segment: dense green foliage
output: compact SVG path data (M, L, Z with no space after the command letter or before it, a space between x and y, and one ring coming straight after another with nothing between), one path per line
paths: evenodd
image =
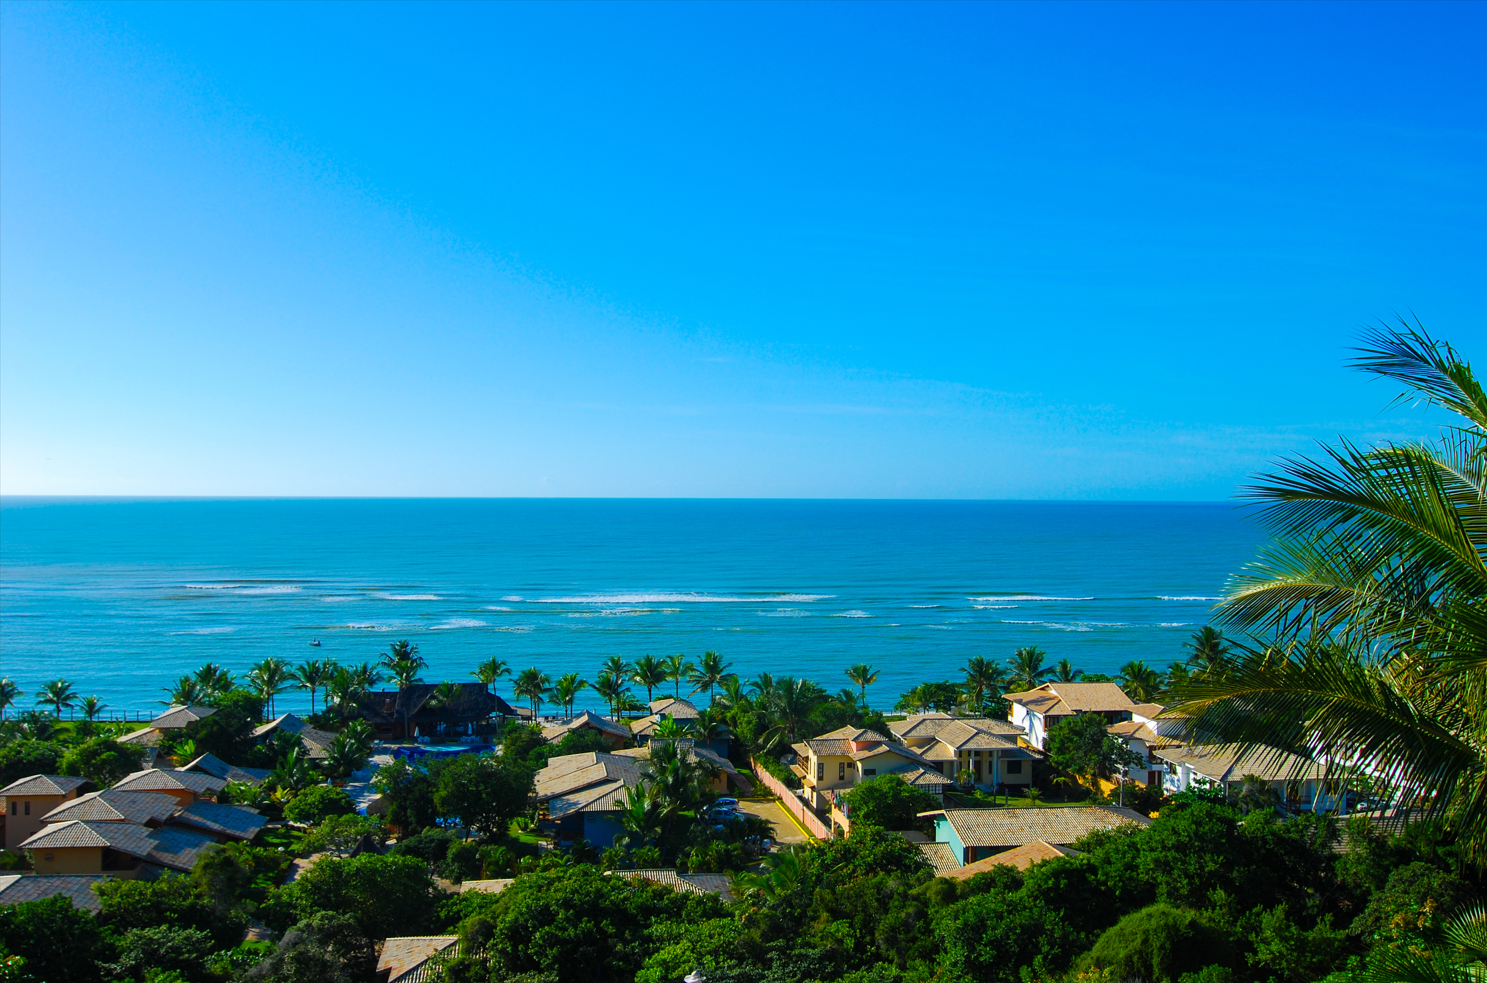
M850 822L854 825L871 825L890 830L929 830L932 826L931 820L919 817L919 813L941 808L938 798L910 785L897 775L887 774L859 783L846 796Z
M348 794L341 789L326 785L315 785L301 791L284 807L284 817L291 821L309 824L317 824L332 816L340 816L355 813L355 806Z

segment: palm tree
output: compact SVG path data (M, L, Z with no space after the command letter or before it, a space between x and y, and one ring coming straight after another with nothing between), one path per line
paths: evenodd
M95 721L107 705L99 700L97 696L89 696L81 700L78 704L79 709L82 711L85 719L90 722Z
M1368 968L1357 977L1363 983L1477 983L1487 977L1487 907L1481 904L1455 912L1440 930L1438 943L1428 949L1414 945L1385 950L1376 957L1370 957Z
M161 702L169 706L188 706L198 704L208 696L202 689L200 684L191 675L181 676L171 687L162 688L168 695L167 700Z
M411 708L406 693L411 686L420 682L418 675L421 670L427 667L427 661L418 654L418 647L405 640L400 640L389 646L389 650L380 656L379 665L386 669L393 680L397 681L399 694L398 703L402 708L404 719L404 736L407 736Z
M499 658L492 657L481 663L472 674L483 684L488 687L492 687L499 678L510 675L511 671L507 663Z
M600 673L609 673L620 679L628 679L633 671L633 667L619 655L614 655L605 659L601 667Z
M989 697L999 697L1006 678L1006 672L992 660L980 656L970 658L960 671L966 676L965 688L969 701L979 713Z
M777 689L777 685L771 673L761 671L749 685L752 698L759 703L765 703L772 699Z
M606 701L609 707L611 717L616 716L616 707L622 697L629 693L624 684L623 678L610 672L606 671L600 673L595 685L595 689L599 696Z
M1235 801L1243 813L1247 814L1260 809L1270 809L1280 804L1280 797L1270 783L1255 774L1246 774L1242 778L1240 787L1235 796Z
M271 657L263 660L252 667L247 677L248 686L265 702L268 718L274 718L275 697L287 687L292 675L287 663Z
M1122 688L1131 699L1143 703L1153 701L1162 688L1161 674L1140 660L1133 660L1121 668L1118 678Z
M197 669L193 676L205 698L223 695L233 689L235 682L231 674L219 665L210 662Z
M513 688L514 695L529 700L535 717L550 683L550 678L538 668L534 667L523 671L517 676Z
M327 695L327 704L335 706L337 712L343 720L349 717L362 697L375 682L369 684L363 674L359 670L337 666L324 685ZM362 668L371 669L364 664Z
M317 690L324 687L336 671L337 667L333 661L309 660L302 663L291 671L291 678L298 683L300 688L309 690L311 698L311 716L315 714L315 699Z
M686 727L675 719L671 714L666 714L656 725L653 733L655 737L666 740L674 740L688 736L688 731Z
M696 671L696 666L688 661L682 653L664 659L665 678L674 682L675 688L674 694L675 698L680 699L679 687L682 680L689 679Z
M1061 659L1056 665L1054 669L1054 680L1060 682L1075 682L1083 675L1082 671L1075 669L1069 659Z
M563 706L567 716L571 717L573 713L573 706L579 693L590 686L589 682L581 677L576 673L567 673L560 677L551 687L550 693L555 703Z
M818 685L809 680L783 677L775 686L773 699L767 711L770 725L761 738L762 745L767 750L796 742L810 723L812 714L828 698Z
M1226 672L1231 661L1232 647L1224 640L1222 633L1210 626L1205 626L1195 633L1186 646L1189 652L1187 664L1193 674L1201 678L1219 678Z
M712 700L713 689L728 674L731 664L723 659L717 651L707 650L703 655L696 669L692 674L690 680L694 687L691 692L694 694L705 689L708 695L709 705Z
M429 702L433 708L440 711L442 716L452 718L457 707L464 702L465 697L464 690L459 684L446 680L438 685L430 695ZM449 728L452 719L446 719L442 727L446 732Z
M845 674L849 680L858 687L861 706L866 709L867 705L865 693L867 687L875 683L881 672L868 664L861 663L852 666L847 669Z
M1046 655L1042 650L1034 646L1018 648L1008 662L1010 670L1008 683L1024 691L1034 689L1047 680L1054 670L1043 666Z
M1466 855L1477 863L1487 857L1487 626L1483 599L1487 597L1487 397L1463 356L1409 324L1369 334L1354 366L1403 385L1400 401L1419 400L1455 415L1436 441L1362 446L1342 439L1315 458L1294 457L1245 491L1274 535L1257 560L1233 580L1219 609L1219 623L1268 640L1245 649L1222 678L1196 679L1184 686L1174 710L1190 716L1190 731L1197 742L1235 744L1240 753L1298 751L1317 760L1361 765L1394 785L1398 804L1421 806L1428 817L1454 827Z
M633 849L654 842L660 835L664 826L665 818L659 797L651 793L651 783L643 780L639 785L627 787L625 805L619 813L618 819L625 832L622 836L624 845Z
M61 718L61 712L64 707L70 708L76 705L79 698L68 681L62 679L58 679L45 684L36 694L36 704L54 707L56 717Z
M7 677L0 679L0 720L4 720L4 715L7 709L15 705L17 698L25 694L19 689L16 684Z
M653 701L653 691L655 687L665 682L668 677L665 665L661 662L648 654L637 660L632 669L631 681L647 689L647 704Z

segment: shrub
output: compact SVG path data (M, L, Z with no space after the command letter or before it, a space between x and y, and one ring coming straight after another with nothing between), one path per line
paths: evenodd
M97 738L68 750L58 762L59 774L84 777L101 787L111 786L129 774L139 769L145 752L144 748L133 745L121 744L110 738Z
M424 861L410 856L366 854L348 859L324 856L265 904L272 918L281 923L307 920L322 912L333 912L354 918L367 938L382 939L390 936L415 935L428 925L435 908L436 891Z
M213 951L212 939L207 933L194 929L168 925L129 929L118 939L118 953L115 961L105 966L116 978L147 977L152 972L157 979L161 973L173 972L191 983L209 979L208 961Z
M1126 916L1101 936L1087 957L1091 966L1111 971L1120 979L1143 979L1158 983L1174 982L1185 973L1196 973L1208 965L1233 959L1228 937L1204 923L1197 913L1158 903Z
M345 915L328 912L320 912L290 927L266 959L249 969L243 979L257 983L349 983L372 978L377 958L372 943L356 920Z
M354 803L345 791L328 785L314 785L298 793L284 808L284 817L293 822L317 824L332 816L350 815L356 812Z
M918 813L936 809L938 804L933 796L906 783L898 774L887 774L860 783L846 794L851 823L877 826L889 830L917 830L928 831L931 825L930 820L919 818Z
M76 909L65 896L54 897L8 906L0 906L0 949L25 960L23 972L37 980L88 983L99 979L98 959L106 956L109 948L95 920L88 912Z
M455 840L449 844L444 861L438 867L439 875L456 884L479 876L482 868L479 844L470 840Z
M22 778L37 774L56 774L58 763L66 751L62 745L48 741L22 739L0 745L0 787L4 787Z
M435 827L426 830L416 835L400 841L392 847L392 853L418 858L428 865L433 866L442 862L447 858L451 845L460 838L453 831Z

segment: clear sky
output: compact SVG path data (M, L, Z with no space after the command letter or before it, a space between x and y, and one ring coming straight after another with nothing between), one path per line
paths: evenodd
M0 3L0 490L7 494L469 495L1222 498L1268 460L1339 432L1367 439L1429 432L1417 413L1381 410L1393 392L1342 368L1347 349L1367 323L1408 311L1487 365L1487 4L1164 4L58 4Z

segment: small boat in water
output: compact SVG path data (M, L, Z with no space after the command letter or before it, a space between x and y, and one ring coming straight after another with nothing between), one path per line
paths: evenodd
M314 639L308 644L312 647L321 647L321 643L318 639Z

